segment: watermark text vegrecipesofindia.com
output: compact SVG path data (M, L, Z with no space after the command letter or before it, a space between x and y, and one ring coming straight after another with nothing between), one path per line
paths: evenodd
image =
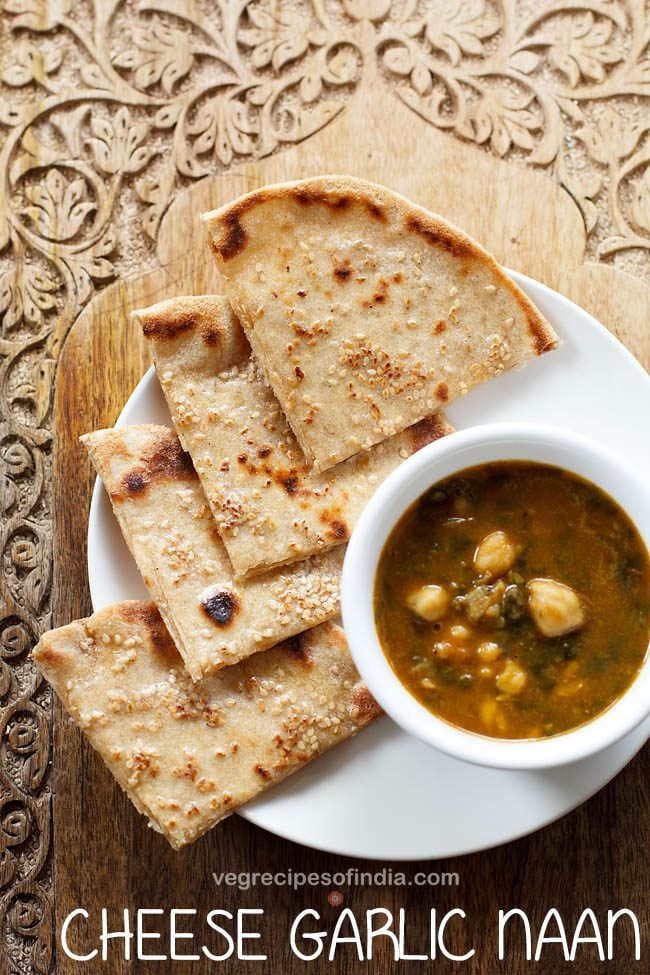
M294 871L291 867L284 871L245 872L221 871L213 871L212 878L216 887L236 887L243 892L257 886L266 887L281 886L296 890L306 887L384 887L388 886L401 887L458 887L460 883L460 875L456 872L419 871L412 873L396 870L388 867L373 871L366 871L352 866L339 871L315 872Z

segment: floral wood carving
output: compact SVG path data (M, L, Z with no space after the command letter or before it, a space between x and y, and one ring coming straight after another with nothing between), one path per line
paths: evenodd
M56 361L67 330L96 291L125 271L153 267L159 222L174 197L196 179L310 137L343 110L371 68L420 118L492 153L545 169L566 188L583 215L590 256L648 275L650 240L650 27L642 0L398 0L212 0L189 4L165 0L5 0L0 31L0 429L3 582L0 597L0 911L4 968L13 973L48 972L52 963L52 895L48 861L50 841L50 698L28 659L29 648L50 622L50 404Z

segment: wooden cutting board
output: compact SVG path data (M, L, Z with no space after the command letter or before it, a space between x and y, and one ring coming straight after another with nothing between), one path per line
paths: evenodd
M650 363L650 290L612 267L583 263L585 236L580 212L565 191L540 174L501 162L428 126L368 77L352 104L320 133L282 153L204 180L180 196L167 214L158 238L158 270L111 285L85 310L72 329L60 359L55 395L55 617L57 626L90 612L86 570L86 527L92 475L78 435L113 423L149 363L139 331L128 321L129 310L178 294L218 290L218 280L197 215L261 184L328 172L348 173L380 181L453 220L481 240L504 263L544 281L596 314L647 367ZM265 907L270 957L265 971L286 975L306 969L287 949L288 925L301 907L312 906L333 918L324 889L256 888L247 893L212 886L212 870L334 870L354 864L276 839L235 816L188 850L173 854L162 837L150 831L57 705L54 748L55 909L57 931L68 912L83 906L92 916L71 941L81 953L95 946L102 906L116 922L124 907L194 907L201 918L211 908ZM492 852L446 862L443 869L459 871L463 886L430 892L393 887L345 889L344 903L359 912L371 907L406 908L416 925L427 924L428 908L463 907L472 919L473 937L481 959L471 971L481 973L495 969L493 919L501 906L525 907L533 918L552 904L576 916L587 905L598 911L625 905L642 913L648 897L635 865L647 839L649 799L647 750L610 786L580 810L537 835ZM62 975L81 970L59 950L57 970ZM393 971L389 956L382 948L372 971ZM112 960L111 975L141 970L135 965ZM178 972L173 962L158 962L145 971ZM591 967L578 960L572 966L573 975L587 975ZM234 959L221 965L222 972L240 972L242 965ZM205 959L192 965L192 972L214 971ZM544 960L535 967L540 975L557 969ZM332 971L327 961L312 963L310 971ZM457 971L452 963L440 962L436 972ZM341 972L358 970L352 962L339 966ZM513 957L510 971L522 971Z

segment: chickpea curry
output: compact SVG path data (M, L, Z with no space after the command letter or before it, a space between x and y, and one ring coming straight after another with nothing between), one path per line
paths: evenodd
M568 731L592 719L619 698L635 678L646 655L649 640L650 566L647 550L634 525L616 502L594 485L558 468L529 461L482 464L436 484L406 512L387 540L378 567L375 588L375 612L379 637L387 658L401 681L424 706L446 721L481 735L510 739L538 738Z

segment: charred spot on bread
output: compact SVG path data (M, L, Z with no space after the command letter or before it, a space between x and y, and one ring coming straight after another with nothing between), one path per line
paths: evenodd
M297 468L293 467L280 469L269 466L263 468L265 473L290 496L299 495L303 497L311 495L313 492L308 488L303 480L301 475L308 473L308 467Z
M558 339L550 331L545 321L540 315L532 304L511 279L506 276L501 283L507 288L519 304L526 321L527 329L533 341L533 347L536 355L541 355L557 347Z
M372 217L382 222L386 222L387 218L386 209L377 202L367 198L364 198L364 203L366 208Z
M167 480L194 480L196 476L190 455L183 450L175 433L171 430L159 438L135 466L124 474L117 489L111 492L111 498L117 502L126 497L132 498L142 496L153 482Z
M124 485L126 492L129 496L134 496L142 493L145 489L147 482L142 474L138 472L132 472L125 477Z
M254 767L254 770L262 779L267 780L271 778L271 774L268 769L260 764L256 764Z
M387 279L382 277L378 281L374 293L368 298L362 299L361 305L367 309L376 305L385 303L389 294L389 283Z
M338 542L346 541L349 537L350 533L349 529L341 514L340 510L338 509L328 509L322 512L320 516L321 522L327 526L327 532L330 538Z
M181 338L190 343L196 335L208 348L213 349L225 343L231 333L237 332L237 324L232 311L223 297L216 295L200 295L198 296L183 296L176 299L168 299L146 309L134 312L134 317L140 323L144 336L156 342L174 341ZM238 346L242 345L242 357L247 353L247 343L240 328L234 343Z
M239 600L235 593L226 589L212 592L202 597L200 603L202 609L212 622L221 627L226 627L231 624L239 608Z
M356 198L351 194L339 191L322 189L316 186L304 186L294 191L292 195L298 203L304 206L315 204L320 204L335 210L344 210L352 206ZM383 222L387 219L386 210L383 206L371 199L363 197L362 202L372 217Z
M178 652L157 608L154 603L134 601L123 604L122 609L122 619L127 623L132 623L140 625L146 629L152 647L156 653L162 657L179 657Z
M408 428L406 432L414 452L443 436L448 431L445 424L437 414L425 418Z
M151 478L174 478L179 477L193 479L196 475L190 455L182 447L175 433L170 430L168 435L162 436L149 454L145 455L144 466Z
M58 666L59 662L63 659L63 655L59 653L55 647L47 643L45 639L42 639L35 649L34 652L34 656L37 660L53 667Z
M165 341L172 340L185 333L194 329L197 323L196 316L191 314L183 314L169 317L161 316L162 317L152 316L141 319L142 330L145 337Z
M349 259L344 259L346 260L334 264L333 274L337 281L342 284L347 282L351 278L352 272L351 263Z
M282 647L292 659L304 667L308 667L312 665L312 657L309 642L308 632L304 631L284 641L281 645Z
M382 710L371 694L365 684L358 684L354 689L352 697L353 707L358 710L358 718L363 721L369 721L382 714Z
M543 322L534 314L531 313L526 315L526 323L529 333L533 340L533 347L535 350L535 355L542 355L546 352L549 352L557 346L557 339L553 338L549 333Z
M248 240L248 236L240 220L240 215L243 208L229 210L222 219L223 227L223 233L219 241L212 240L212 247L215 253L225 261L229 261L243 250Z
M540 318L533 307L526 304L523 308L526 320L527 329L533 341L533 346L535 354L539 356L557 347L558 341L556 337L551 334L544 320Z
M436 387L435 392L436 398L441 402L446 402L449 397L449 392L447 383L443 382L439 382Z
M208 321L204 321L200 324L199 329L202 340L206 346L213 348L219 345L222 340L222 332L221 328L216 322Z
M263 188L249 194L234 205L225 210L218 220L222 231L220 237L212 236L210 243L213 253L224 261L229 261L243 251L249 239L248 234L242 223L242 218L249 210L281 196L294 201L300 206L321 205L335 211L343 211L349 209L357 200L353 194L334 189L324 188L320 185L302 185L286 193L270 192ZM375 219L384 223L387 219L387 209L374 199L363 197L361 201L368 212Z
M434 327L434 334L440 334L445 331L447 327L447 322L443 319L439 319L436 323Z
M417 234L431 246L442 249L458 259L476 256L476 247L471 241L467 240L458 232L439 225L435 225L423 216L413 214L406 217L405 224L405 230Z
M330 534L336 539L340 541L344 541L348 539L349 533L347 526L342 520L334 519L330 525Z
M286 476L281 476L280 481L286 492L291 495L295 493L299 484L299 478L295 475L284 475Z
M557 346L557 340L551 337L546 329L537 316L531 313L526 315L527 325L529 333L533 340L534 351L536 355L541 355Z
M292 194L296 201L301 205L305 206L315 204L320 204L335 210L343 210L348 208L353 202L353 198L350 194L344 193L329 192L313 187L303 187Z

